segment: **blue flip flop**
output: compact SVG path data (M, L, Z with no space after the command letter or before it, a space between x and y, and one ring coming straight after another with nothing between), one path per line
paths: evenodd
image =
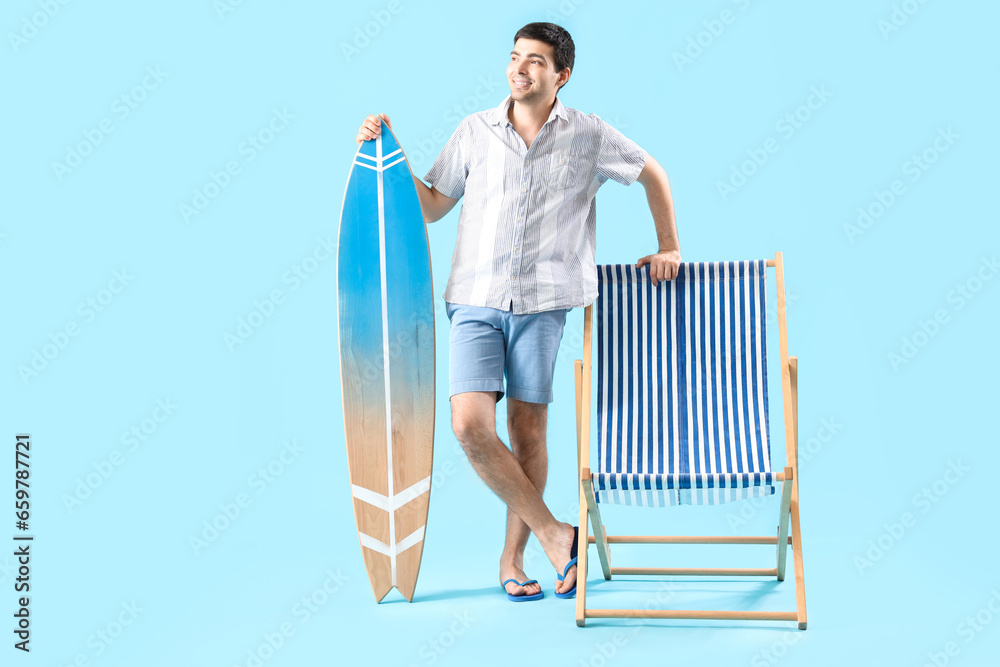
M508 592L507 593L508 599L513 602L522 602L538 600L544 597L544 592L540 591L539 593L532 595L514 595ZM530 580L523 582L517 582L517 580L512 578L504 581L501 586L506 593L506 583L513 582L521 587L534 583L539 583L535 580Z
M578 545L578 527L574 526L574 536L570 554L571 560L566 565L562 574L561 575L557 574L557 579L560 581L564 581L570 567L577 563ZM576 589L576 584L572 589L564 593L555 592L556 597L564 599L575 597Z

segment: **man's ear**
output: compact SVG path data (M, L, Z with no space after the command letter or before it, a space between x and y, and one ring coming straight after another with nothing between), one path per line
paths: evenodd
M560 78L564 72L566 73L566 77L564 81L560 84L560 88L564 86L568 81L570 77L571 73L571 69L567 67L559 73Z

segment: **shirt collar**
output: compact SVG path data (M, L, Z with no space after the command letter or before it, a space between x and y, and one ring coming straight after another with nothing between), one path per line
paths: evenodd
M508 94L505 98L493 111L493 117L492 124L499 125L509 124L508 110L512 104L511 96ZM554 104L546 123L557 117L567 120L565 108L557 96Z

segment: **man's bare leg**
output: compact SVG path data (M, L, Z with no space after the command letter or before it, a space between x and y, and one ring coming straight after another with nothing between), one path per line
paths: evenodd
M457 437L478 475L536 535L552 565L561 574L568 562L574 530L570 524L557 521L546 506L539 491L525 473L515 456L497 437L495 427L495 395L491 392L467 392L452 396L452 426ZM557 592L569 591L575 584L576 572L575 566L568 571L565 581L554 584Z
M547 404L525 402L507 397L508 431L511 443L511 449L521 468L541 495L544 491L547 475L546 429L547 419ZM500 576L502 581L512 578L522 581L529 579L523 570L523 555L531 531L518 515L508 508L505 543L500 562ZM525 587L509 583L506 588L509 593L516 595L532 595L541 591L540 584L531 584Z

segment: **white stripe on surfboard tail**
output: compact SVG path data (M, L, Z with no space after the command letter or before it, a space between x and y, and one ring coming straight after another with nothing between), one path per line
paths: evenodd
M425 527L422 526L399 542L388 545L364 533L359 533L362 546L366 547L384 555L388 555L394 564L396 556L422 541L424 536Z
M431 477L429 476L392 496L392 500L387 496L380 494L364 487L352 484L352 494L355 498L375 507L389 512L393 512L430 490Z

